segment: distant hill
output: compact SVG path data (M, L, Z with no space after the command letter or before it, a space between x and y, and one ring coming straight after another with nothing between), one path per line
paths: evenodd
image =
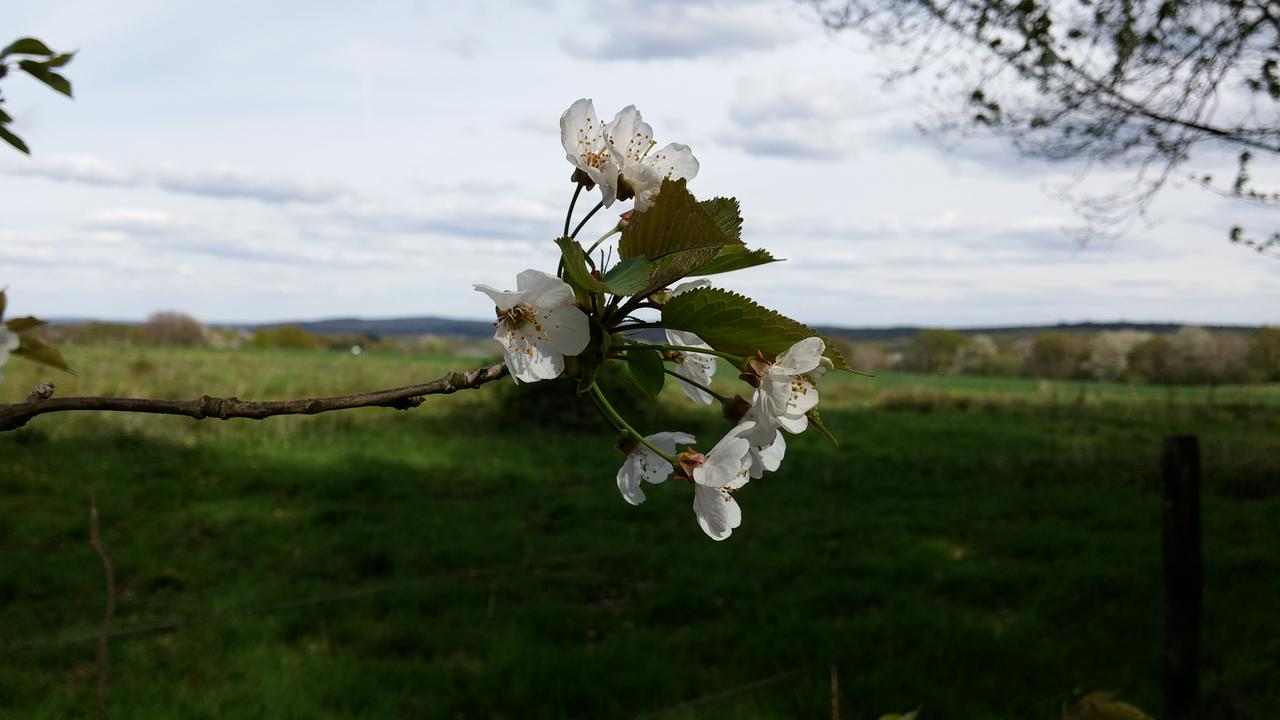
M210 324L217 326L250 330L277 328L286 325L296 325L310 332L321 334L368 334L379 337L434 335L472 339L492 338L494 327L491 321L462 320L427 316L383 319L337 318L312 321L284 321L254 324ZM957 327L950 328L965 334L1028 335L1050 330L1077 333L1092 333L1107 330L1138 330L1156 333L1172 333L1184 324L1171 322L1138 322L1119 321L1066 323L1051 325ZM854 328L818 325L816 329L830 336L845 338L854 341L892 341L911 337L930 326L907 326ZM1204 326L1213 331L1253 332L1257 326L1221 326ZM53 321L59 325L80 325L96 321L82 318L65 318ZM138 325L137 321L126 321L121 324Z

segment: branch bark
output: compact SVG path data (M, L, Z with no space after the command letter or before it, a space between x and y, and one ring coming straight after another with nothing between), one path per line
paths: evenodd
M235 397L225 398L206 395L194 400L172 400L117 397L76 397L32 399L22 403L0 405L0 433L22 427L33 417L47 413L77 411L131 412L187 416L195 419L216 418L225 420L235 418L262 419L278 415L313 414L363 407L389 407L402 410L414 408L421 404L427 395L453 393L460 390L473 389L509 374L505 364L500 362L487 367L450 373L436 380L421 384L341 396L273 401L243 401Z

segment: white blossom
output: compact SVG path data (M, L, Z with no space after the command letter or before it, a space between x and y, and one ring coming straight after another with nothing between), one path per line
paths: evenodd
M564 371L564 357L577 355L584 350L590 339L589 319L576 305L573 291L567 283L545 272L529 269L517 275L517 291L500 291L487 285L476 284L475 289L488 295L495 302L498 313L494 338L503 348L507 366L516 381L531 382L558 377Z
M664 482L673 472L672 465L641 442L630 452L617 474L617 483L619 491L627 502L633 505L638 505L644 502L646 498L641 485L642 481L657 484ZM692 444L696 438L685 433L673 432L661 432L645 437L648 441L669 455L674 455L677 444Z
M606 128L605 134L620 170L622 185L634 195L636 212L645 212L657 198L663 179L695 179L700 165L687 145L671 143L656 151L651 152L654 145L652 128L642 120L640 112L633 106L626 106Z
M7 361L12 351L18 347L20 342L18 334L10 331L2 324L0 324L0 366L3 366ZM2 381L4 376L0 373L0 381Z
M755 421L756 425L751 435L753 443L763 446L770 442L778 427L793 433L803 432L809 423L806 413L818 404L818 391L807 375L819 367L826 344L817 336L801 340L779 356L763 375L753 397L753 405L746 419Z
M749 481L751 465L750 443L744 436L752 430L751 422L738 425L719 441L692 472L695 488L693 507L699 525L708 536L717 541L726 539L741 522L741 510L731 494Z
M709 387L716 368L716 359L714 355L684 351L676 351L674 371L678 377L677 381L684 393L695 403L707 405L714 401L713 396L698 385ZM667 329L665 332L668 344L687 347L712 349L693 333Z
M711 404L714 400L713 396L696 385L709 387L716 369L716 356L708 354L678 351L676 359L676 366L673 371L679 376L677 381L684 392L693 402L700 404ZM711 349L703 340L693 333L668 329L665 332L668 344L687 347ZM710 286L710 281L704 279L684 283L671 290L668 297L674 297L692 290Z
M618 153L609 142L605 126L596 113L591 99L578 99L560 117L562 144L566 152L566 158L594 184L600 186L605 207L611 206L616 199L620 170Z

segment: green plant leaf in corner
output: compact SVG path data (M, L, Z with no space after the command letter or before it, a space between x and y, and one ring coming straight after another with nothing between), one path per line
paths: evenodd
M715 222L722 232L735 241L741 241L742 221L739 203L736 198L718 197L698 203Z
M36 38L26 37L17 40L13 42L0 51L0 60L12 54L53 56L55 53L42 42Z
M750 250L744 246L731 245L721 248L713 259L696 269L699 275L709 275L734 271L765 264L782 261L780 258L775 258L765 249Z
M639 388L649 397L656 398L660 393L663 387L665 376L662 357L658 350L644 348L627 349L625 355L631 377Z
M561 248L564 264L566 280L576 289L593 293L599 293L607 291L607 287L589 271L584 251L582 247L577 241L567 237L563 237L556 240L556 244Z
M18 136L10 131L0 123L0 138L16 149L25 154L30 155L30 150L24 141Z
M18 64L20 68L36 79L53 89L67 96L72 98L72 90L70 81L63 76L49 69L39 62L32 60L21 60Z
M26 317L14 318L4 323L8 330L15 333L22 333L36 328L46 324L44 321L39 320L34 317L28 316Z
M616 295L631 295L641 290L646 286L652 266L648 260L640 256L632 256L624 259L612 267L602 278L603 283L608 287L608 291Z
M814 408L805 413L811 424L836 447L839 447L839 441L829 429L825 425L822 420L818 411Z
M35 362L54 367L68 372L72 372L59 350L42 339L30 334L20 335L19 347L12 351L13 355L26 358Z
M651 260L656 260L678 252L699 248L713 248L731 244L740 244L740 240L729 235L686 188L685 180L664 179L659 194L650 208L644 212L635 214L623 231L619 244L620 257L643 256Z
M822 337L826 346L824 355L831 360L834 369L853 372L835 345L813 328L759 305L750 299L736 293L716 288L702 288L684 293L668 301L663 308L662 325L666 328L694 333L717 350L743 356L753 355L757 350L774 359L797 342L809 337Z

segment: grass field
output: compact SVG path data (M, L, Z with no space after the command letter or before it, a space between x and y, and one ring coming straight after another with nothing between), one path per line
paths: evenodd
M922 718L1058 718L1063 702L1084 690L1111 690L1149 710L1158 711L1161 628L1159 445L1166 433L1196 432L1204 453L1205 635L1202 685L1209 718L1271 719L1280 714L1280 390L1267 386L1202 390L1076 385L891 375L824 382L823 418L843 442L835 449L814 432L791 440L784 468L740 493L744 524L726 543L711 543L694 523L689 488L673 482L651 489L643 507L624 504L612 479L620 461L608 430L550 423L508 386L433 398L415 411L363 410L315 417L223 422L140 416L50 415L0 439L0 718L92 717L98 629L105 600L101 565L88 543L88 497L95 494L118 585L109 702L113 717L766 718L830 717L831 667L838 667L842 718L870 718L923 706ZM345 392L419 381L481 362L442 357L71 348L78 377L56 377L60 394L227 395L258 399ZM694 409L670 392L642 430L685 429L711 444L726 428L712 411ZM14 360L0 388L0 403L17 400L48 373Z

